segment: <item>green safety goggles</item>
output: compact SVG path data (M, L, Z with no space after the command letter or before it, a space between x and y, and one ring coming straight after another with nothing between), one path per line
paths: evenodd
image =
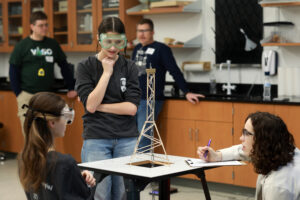
M120 50L126 47L127 43L127 39L125 34L109 34L101 33L99 38L99 42L102 48L107 49L111 48L113 46Z

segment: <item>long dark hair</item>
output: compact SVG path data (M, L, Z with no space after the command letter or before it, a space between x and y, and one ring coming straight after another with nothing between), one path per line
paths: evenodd
M253 146L250 156L252 162L256 173L266 175L272 170L276 170L280 167L285 165L293 160L295 146L294 142L294 138L288 130L286 125L281 118L272 114L265 112L257 112L249 115L246 119L251 119L252 124L254 132L253 141L254 139Z
M53 145L53 137L49 128L47 121L51 119L53 120L58 119L66 103L61 97L53 93L47 92L41 92L34 95L30 100L26 114L25 123L24 121L25 142L24 147L19 157L19 175L20 181L25 191L29 192L33 191L36 192L39 188L41 184L46 178L46 159L48 151Z

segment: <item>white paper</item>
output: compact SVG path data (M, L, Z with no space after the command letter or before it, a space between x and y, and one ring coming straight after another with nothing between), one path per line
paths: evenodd
M223 166L229 166L246 165L242 162L238 161L230 161L214 162L207 162L203 160L199 159L187 159L186 162L192 167L206 167Z

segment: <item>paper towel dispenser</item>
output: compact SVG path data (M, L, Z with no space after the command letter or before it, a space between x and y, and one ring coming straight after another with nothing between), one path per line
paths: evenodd
M211 63L209 62L192 61L186 61L182 63L182 71L189 72L197 72L206 71L210 71L211 67Z
M274 50L264 50L262 56L262 68L266 76L267 75L273 76L277 74L278 62L278 53Z

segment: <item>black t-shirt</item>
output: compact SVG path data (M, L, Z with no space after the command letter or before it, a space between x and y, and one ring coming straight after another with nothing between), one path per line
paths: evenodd
M90 199L90 193L91 195L90 189L83 178L75 160L69 155L65 155L54 151L48 153L47 158L47 174L46 181L42 183L42 184L37 194L32 192L26 194L28 200L85 200Z

